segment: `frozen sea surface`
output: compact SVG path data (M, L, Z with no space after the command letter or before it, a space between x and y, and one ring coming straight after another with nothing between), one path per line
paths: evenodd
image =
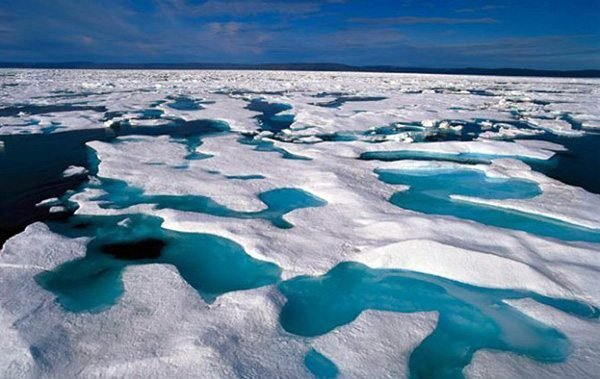
M600 372L600 288L600 176L596 174L600 153L600 84L598 80L357 73L228 71L0 70L0 377L154 377L331 378L594 377Z

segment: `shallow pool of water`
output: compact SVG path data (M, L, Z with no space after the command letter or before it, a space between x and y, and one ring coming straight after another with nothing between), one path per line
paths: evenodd
M314 105L331 108L339 108L344 104L348 102L370 102L381 101L387 99L387 97L379 96L360 96L338 95L335 99L330 101L324 102L315 103ZM331 96L336 96L334 95L328 95Z
M167 103L167 106L173 109L185 111L191 111L203 109L199 101L196 100L187 96L171 96L167 98L171 100L171 101Z
M57 302L65 309L72 312L100 312L116 304L124 292L122 273L128 266L160 263L174 266L184 280L194 287L205 301L211 302L224 293L253 288L275 283L279 280L280 270L275 264L258 260L247 255L243 248L235 242L215 235L177 232L161 228L162 219L140 214L121 216L73 216L66 222L49 224L53 231L72 237L88 236L94 238L88 243L85 257L66 262L51 270L38 274L35 279L42 287L56 295Z
M277 146L271 141L260 139L253 138L253 136L247 135L242 135L237 141L242 144L254 146L254 151L267 152L273 152L277 153L284 159L300 160L309 161L313 159L306 157L290 153L290 152L282 148Z
M172 209L184 211L204 213L222 217L229 217L245 219L262 219L267 220L277 227L287 229L294 226L283 218L286 214L298 209L314 207L320 207L327 205L325 201L305 191L295 188L279 188L260 193L257 197L268 207L260 211L250 211L246 212L233 210L216 202L209 197L193 195L145 195L141 189L130 186L125 181L107 179L103 179L99 187L107 193L95 199L100 202L102 208L122 209L141 204L154 204L157 209Z
M292 114L280 113L292 109L291 105L283 103L271 103L261 98L255 98L248 104L247 109L263 113L256 117L258 121L260 129L266 131L270 131L274 133L278 133L285 129L289 128L294 121L294 115Z
M599 310L588 305L569 300L556 300L525 291L481 288L429 275L401 270L388 270L372 269L359 263L346 262L338 265L321 277L302 276L280 283L279 288L287 300L280 313L280 323L286 331L299 335L310 337L322 335L351 322L367 309L398 312L438 312L439 320L435 330L411 353L409 363L410 377L415 378L463 378L462 369L470 363L475 351L482 349L491 349L516 353L541 362L560 362L566 358L571 347L565 335L558 330L530 318L504 302L508 299L530 298L581 318L598 320Z
M304 363L313 376L317 379L328 379L337 378L339 373L337 366L331 361L326 357L314 349L311 349L306 355L304 359Z
M402 208L424 213L450 216L475 221L487 225L523 231L537 235L565 240L600 242L600 230L589 229L555 219L516 211L450 199L451 194L487 199L527 199L541 194L541 190L536 183L527 180L491 178L476 170L439 170L423 169L421 170L376 170L380 180L390 184L400 184L409 186L409 190L397 192L390 198L390 202Z
M507 157L503 156L471 153L460 153L456 154L421 151L405 150L399 150L395 151L377 151L365 152L360 155L359 159L364 160L394 161L407 160L430 161L444 161L465 164L490 164L493 159Z

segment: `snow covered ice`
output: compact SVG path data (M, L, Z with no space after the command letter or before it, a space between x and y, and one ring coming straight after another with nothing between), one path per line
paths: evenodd
M200 377L287 378L308 377L374 378L595 377L600 371L600 290L596 283L600 270L600 134L600 80L357 73L237 71L0 70L0 96L0 377Z

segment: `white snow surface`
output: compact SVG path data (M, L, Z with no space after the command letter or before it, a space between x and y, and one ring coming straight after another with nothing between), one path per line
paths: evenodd
M364 312L354 321L314 340L313 347L334 362L340 371L340 378L370 378L403 377L408 370L408 360L413 349L429 334L434 330L438 316L434 313L421 313L411 314L374 311L369 311ZM373 328L374 324L380 327Z
M118 143L93 141L87 144L100 158L98 177L123 180L149 194L208 196L224 206L241 211L258 211L266 206L256 196L273 188L300 188L328 202L324 207L300 209L284 216L295 227L281 230L264 220L247 220L165 209L145 204L122 210L101 209L93 199L100 190L87 188L69 197L79 205L78 214L122 214L142 212L163 217L163 227L180 231L217 234L241 244L249 255L281 266L283 280L300 275L321 275L342 261L357 261L373 268L393 268L416 271L484 287L520 289L560 298L577 299L600 307L600 288L596 285L600 269L600 250L597 244L561 241L455 218L416 213L392 205L387 199L404 188L379 182L374 169L465 168L455 163L412 161L386 162L356 160L362 152L409 150L457 154L472 153L499 155L492 165L469 166L492 176L529 179L539 184L543 194L530 200L484 200L487 204L551 217L591 228L600 228L600 196L538 174L513 156L547 160L562 146L539 141L497 141L498 133L489 133L475 140L416 144L400 139L371 144L365 140L324 142L317 135L338 132L359 132L396 123L418 123L429 127L445 120L514 120L511 111L518 110L531 125L559 134L580 135L561 115L568 114L590 129L599 122L600 81L588 79L513 78L401 74L225 71L119 71L1 70L0 83L16 83L16 86L0 86L0 108L29 104L69 104L80 100L118 112L132 124L155 125L135 118L140 111L172 94L208 100L199 111L179 111L160 103L164 118L224 120L234 133L204 138L196 151L213 156L202 160L186 160L187 148L180 140L166 136L118 137ZM336 364L342 377L357 378L404 377L410 352L436 327L436 313L408 314L366 311L351 323L314 339L295 336L284 331L277 321L284 299L275 286L225 294L209 305L168 265L129 266L124 275L125 293L117 305L99 314L66 313L54 301L54 296L34 283L34 275L85 254L86 238L70 239L53 233L42 223L35 223L5 243L0 256L0 377L198 377L198 373L210 373L209 377L310 377L302 358L313 347ZM566 362L547 366L507 353L479 351L464 373L469 377L590 377L599 371L598 322L583 321L531 301L519 301L513 306L565 332L575 347ZM296 143L270 140L278 147L312 160L284 160L279 153L255 151L254 146L237 143L241 132L257 132L256 112L246 109L249 100L259 97L292 105L295 121L287 133ZM0 134L43 133L53 122L61 127L51 132L105 127L104 112L86 110L32 115L22 113L0 117ZM334 109L317 105L337 98L323 92L360 96L383 96L381 101L349 101ZM226 178L233 175L263 175L265 179L245 180ZM83 167L68 167L65 176L87 173ZM473 95L468 90L488 90L492 96ZM39 205L57 207L57 198ZM485 202L474 197L460 201Z
M252 119L256 113L245 109L245 99L262 96L268 100L291 103L296 119L291 131L298 136L339 131L365 130L398 122L414 122L429 125L445 120L463 120L488 119L497 121L512 120L511 111L519 111L533 126L561 133L570 133L572 128L560 116L568 114L581 123L590 127L597 125L599 117L599 88L597 79L518 78L413 74L242 71L178 71L65 70L16 70L2 70L0 80L0 107L34 105L68 105L105 106L108 112L133 112L145 109L153 102L163 100L168 96L191 95L195 99L207 100L202 110L180 111L162 104L158 107L166 112L165 116L177 116L187 120L202 118L225 120L236 130L249 130L257 128ZM18 110L5 116L0 116L0 134L37 133L56 122L60 130L95 128L101 123L103 112L88 110L34 114ZM333 93L341 93L346 96L385 97L384 100L363 102L349 101L334 109L315 105L336 99ZM485 91L486 95L476 95L469 91Z

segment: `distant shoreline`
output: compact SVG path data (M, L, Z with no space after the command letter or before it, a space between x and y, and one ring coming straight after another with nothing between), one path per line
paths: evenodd
M139 70L143 69L166 70L254 70L277 71L316 71L349 72L399 73L462 75L502 76L541 77L576 78L600 78L600 69L572 70L549 70L506 68L434 68L387 66L358 66L330 63L282 63L248 64L210 63L109 63L79 62L0 62L0 68L29 69L109 69Z

